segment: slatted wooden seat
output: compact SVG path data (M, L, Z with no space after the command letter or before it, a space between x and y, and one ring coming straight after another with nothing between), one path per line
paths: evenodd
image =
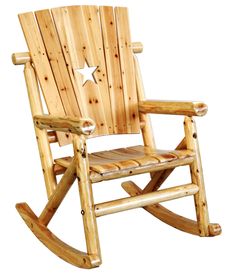
M175 150L169 151L161 150L157 150L142 146L134 146L132 147L115 149L108 151L104 151L93 153L88 155L90 167L90 178L92 182L102 181L108 179L112 178L112 179L120 177L120 173L128 175L132 175L138 173L141 169L141 173L148 172L150 169L155 170L159 170L164 167L164 164L171 162L172 167L175 167L189 164L193 161L195 154L193 151L187 150ZM64 157L59 159L55 159L56 164L54 168L57 174L64 173L64 168L68 168L72 161L74 157Z
M162 221L185 232L201 236L214 236L221 233L220 225L209 223L208 213L196 126L193 116L204 116L208 107L202 102L157 101L145 99L140 70L136 54L142 52L143 47L141 43L132 43L130 34L128 12L126 8L121 7L71 6L24 13L19 15L20 21L28 47L29 52L13 54L13 63L17 65L24 64L24 72L43 172L48 197L48 201L40 215L36 216L25 202L16 205L18 211L25 222L42 243L58 256L68 262L82 268L92 268L101 265L101 256L96 218L105 215L141 207ZM86 242L87 252L83 252L71 247L59 239L48 229L48 225L76 178L78 183ZM156 148L148 113L157 114L184 115L184 129L185 135L175 150L160 150ZM132 181L125 182L121 185L128 195L128 197L96 204L93 198L92 183L135 175L149 172L151 179L142 190ZM143 144L136 146L102 151L88 154L86 139L110 134L133 134L142 134ZM164 207L159 203L193 195L195 203L196 220L191 220L178 215ZM187 165L192 178L190 183L165 189L158 189L177 167ZM59 146L73 144L74 156L54 159L51 143L59 142ZM47 107L48 115L43 109L43 99ZM92 71L88 76L84 74L85 69ZM63 176L57 183L57 174Z

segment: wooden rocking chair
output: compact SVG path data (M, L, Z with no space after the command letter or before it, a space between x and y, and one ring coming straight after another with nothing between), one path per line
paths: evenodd
M135 54L142 52L142 43L131 43L127 8L119 7L72 6L19 14L19 18L30 52L13 54L13 63L16 65L25 64L24 72L35 129L48 198L48 202L38 218L26 203L16 204L18 212L38 239L54 253L69 263L82 268L92 268L101 265L101 257L96 218L104 215L141 207L162 221L182 231L201 236L214 236L221 233L220 225L209 223L208 212L195 122L192 116L204 116L208 107L202 102L189 102L145 100L140 71ZM86 253L72 248L54 235L47 227L76 178L78 182L87 249ZM185 137L173 151L157 150L155 146L148 113L181 115L185 116L184 123ZM143 190L130 180L121 185L130 196L121 199L95 204L93 200L92 183L134 175L150 172L151 179ZM114 134L133 134L142 133L143 145L87 154L86 139L91 137ZM160 203L194 194L197 221L194 221L180 216L163 207ZM176 167L189 165L192 183L164 189L158 190L162 184ZM61 146L73 142L74 157L53 159L50 144L58 141ZM84 81L84 76L81 71L84 67L94 67L93 80ZM44 114L41 98L42 92L49 114ZM57 185L56 176L62 174L62 178Z

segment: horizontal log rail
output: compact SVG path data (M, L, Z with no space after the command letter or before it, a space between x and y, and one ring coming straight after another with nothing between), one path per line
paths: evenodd
M22 65L28 62L31 62L31 57L29 52L20 52L16 53L13 53L12 56L12 63L15 65ZM132 49L134 54L141 53L143 50L143 44L140 42L133 42L132 45Z
M98 217L127 210L146 206L175 199L187 196L196 194L198 191L198 186L194 184L187 184L183 185L153 192L136 196L124 198L98 204L95 205L95 211L96 217Z
M167 101L161 100L163 101L155 100L147 100L143 101L139 101L139 111L142 113L164 114L175 115L196 116L203 116L207 113L208 109L207 105L205 103L196 101Z

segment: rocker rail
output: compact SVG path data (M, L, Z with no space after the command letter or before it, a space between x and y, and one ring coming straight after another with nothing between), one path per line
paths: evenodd
M95 206L95 211L96 217L104 216L105 215L119 212L145 206L154 204L175 199L187 196L196 194L199 189L197 185L193 184L186 184L188 185L183 185L162 190L155 192L124 198L103 203L97 204Z

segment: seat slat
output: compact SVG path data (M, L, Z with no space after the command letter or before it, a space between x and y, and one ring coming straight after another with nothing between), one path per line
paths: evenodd
M108 6L100 7L100 16L102 28L103 40L107 71L109 89L110 93L111 106L112 110L113 124L114 133L123 133L127 132L126 124L125 109L124 98L120 65L118 45L116 27L116 22L114 17L113 8Z
M45 47L33 13L29 11L29 13L20 14L19 18L24 34L28 47L30 51L31 55L37 74L48 109L49 112L56 115L65 115L65 111L62 103L60 97L50 65L47 56ZM61 145L69 143L71 141L66 137L65 133L57 133Z
M139 153L135 153L137 152L128 148L120 148L122 149L117 149L113 150L113 153L123 156L128 158L133 157L135 161L139 163L139 165L146 165L160 162L155 158L147 155L145 155L141 152Z
M119 155L116 154L111 151L103 151L105 152L100 152L94 153L94 155L112 162L121 169L124 169L137 167L139 166L138 162L135 161L130 158L129 159L127 158L125 159Z
M195 154L191 151L187 150L175 150L171 151L150 149L146 147L142 146L132 146L134 147L123 148L106 151L97 152L89 154L90 171L91 181L101 181L107 177L116 178L122 174L132 175L130 174L145 172L145 170L163 169L168 166L180 165L191 163ZM67 168L72 161L72 157L67 157L55 160L55 164L63 166L61 167Z
M120 59L122 78L123 86L124 99L126 114L127 128L128 132L137 133L139 132L139 115L136 106L137 102L136 85L135 73L134 66L133 55L131 47L131 41L129 25L128 12L127 8L120 7L116 7L115 10L117 29L118 42Z

